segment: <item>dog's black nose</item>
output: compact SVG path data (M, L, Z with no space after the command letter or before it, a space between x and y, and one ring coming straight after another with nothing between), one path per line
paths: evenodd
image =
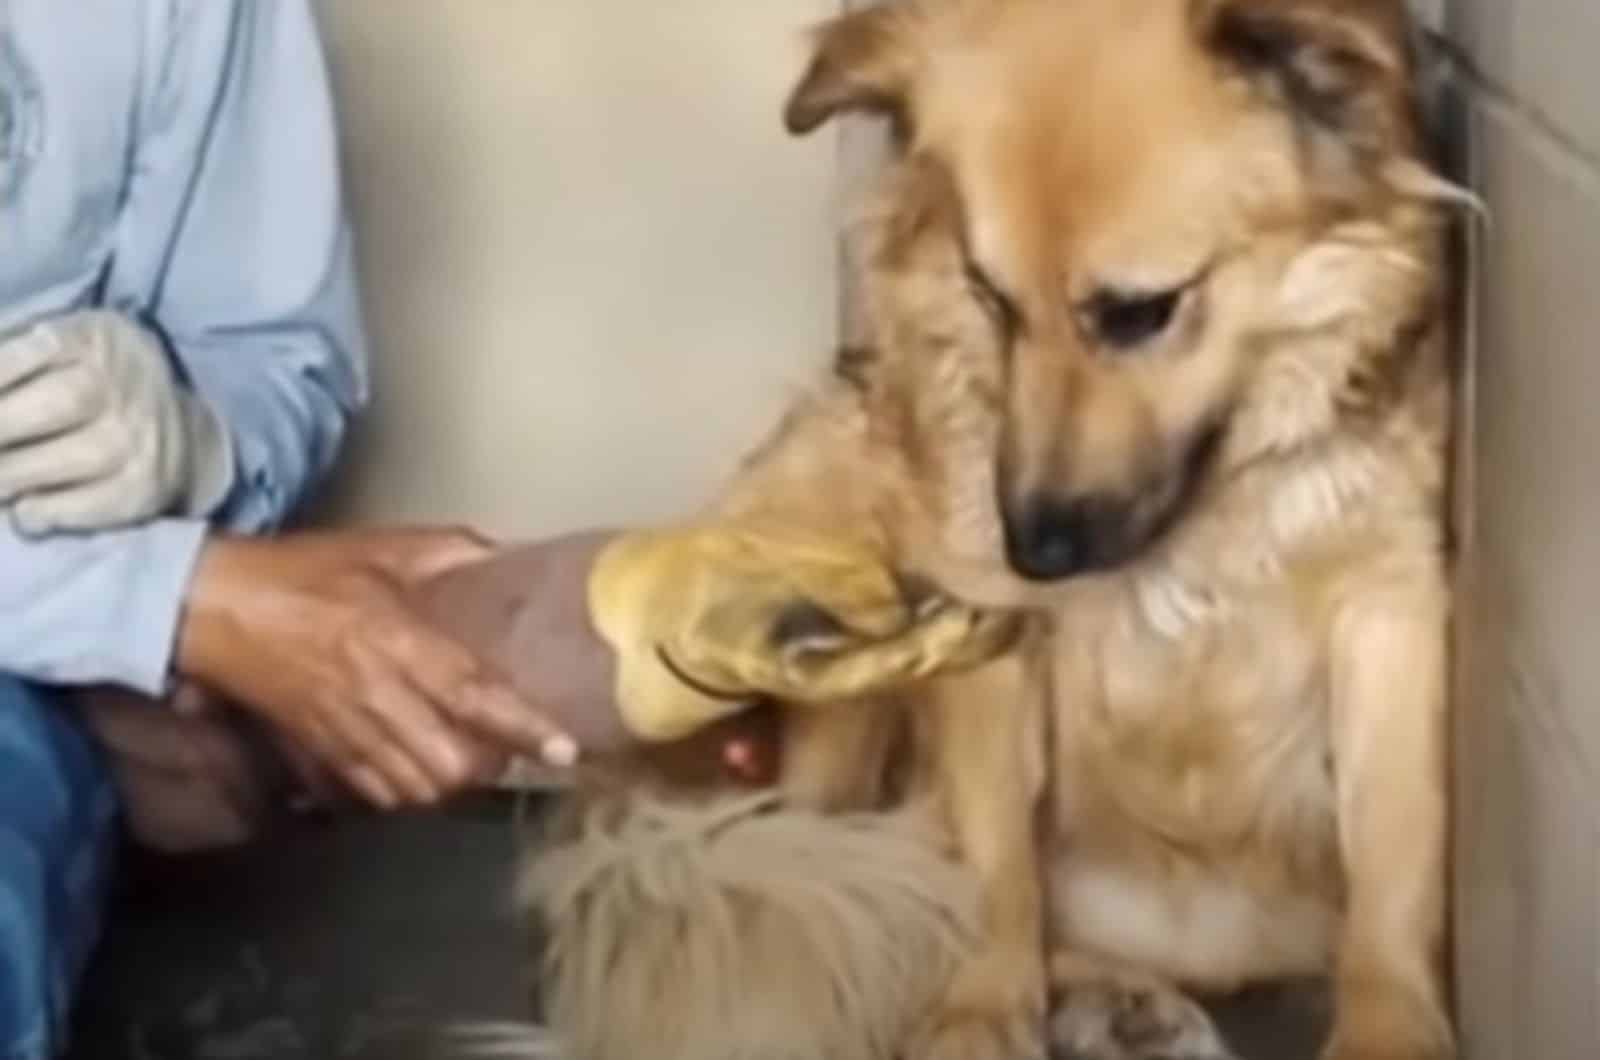
M1005 525L1008 561L1018 574L1035 581L1057 580L1101 566L1121 526L1121 507L1098 495L1068 500L1038 494L1006 514Z

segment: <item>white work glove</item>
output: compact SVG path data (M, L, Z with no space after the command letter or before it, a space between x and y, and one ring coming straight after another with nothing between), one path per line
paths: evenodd
M178 381L163 345L138 324L116 313L90 310L54 318L0 344L0 505L8 505L17 530L25 535L110 529L166 515L203 516L220 501L232 482L232 449L227 433L207 405Z

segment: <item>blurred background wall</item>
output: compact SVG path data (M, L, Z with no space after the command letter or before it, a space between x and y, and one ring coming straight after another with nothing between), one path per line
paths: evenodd
M804 62L803 31L838 7L836 0L674 0L318 0L344 126L346 177L357 229L373 348L376 404L328 498L324 518L467 520L502 534L539 534L598 522L660 518L698 502L771 423L788 393L811 376L837 340L836 139L791 140L780 127L782 100Z

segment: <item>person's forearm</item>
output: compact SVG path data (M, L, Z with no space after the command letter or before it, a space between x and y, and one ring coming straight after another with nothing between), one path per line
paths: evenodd
M152 5L154 51L140 109L149 134L137 143L128 198L104 287L107 304L132 306L163 333L189 384L226 429L233 466L226 494L200 514L220 527L250 534L276 530L330 470L342 449L348 425L368 399L367 354L349 217L342 193L335 113L321 46L309 0L218 0L204 4Z

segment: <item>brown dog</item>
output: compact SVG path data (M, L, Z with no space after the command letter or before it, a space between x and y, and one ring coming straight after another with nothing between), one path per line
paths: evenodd
M1185 991L1211 993L1282 978L1332 973L1337 1005L1329 1060L1437 1060L1454 1054L1439 965L1445 905L1447 560L1443 502L1449 411L1443 234L1460 193L1430 173L1421 156L1403 0L912 0L845 16L825 26L786 116L801 134L846 111L876 111L893 119L897 150L863 223L870 345L840 359L836 378L747 462L717 511L871 535L910 569L970 602L1031 612L1033 633L1004 660L871 705L797 716L789 726L783 784L793 804L836 811L920 793L980 886L982 935L897 1050L909 1060L1023 1060L1056 1049L1093 1060L1227 1057L1225 1045Z

